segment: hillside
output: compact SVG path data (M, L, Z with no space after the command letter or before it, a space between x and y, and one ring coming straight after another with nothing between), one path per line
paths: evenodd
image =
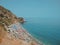
M0 7L0 45L44 45L42 43L38 41L34 38L24 29L20 23L23 23L24 21L24 19L19 17L19 19L16 15L15 17L15 14L14 14L9 10L1 6Z

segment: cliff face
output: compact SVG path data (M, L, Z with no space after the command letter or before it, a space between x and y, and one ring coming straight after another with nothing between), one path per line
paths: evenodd
M44 45L42 44L37 41L24 29L19 22L24 22L24 19L22 18L17 18L12 12L7 9L3 8L5 7L0 6L0 45Z

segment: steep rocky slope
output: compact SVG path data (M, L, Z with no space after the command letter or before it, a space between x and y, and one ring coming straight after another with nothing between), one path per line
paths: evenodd
M19 24L24 22L24 19L23 18L19 18L15 16L12 12L7 9L3 8L5 7L0 6L0 45L44 45L38 41L31 36L21 25L22 24Z

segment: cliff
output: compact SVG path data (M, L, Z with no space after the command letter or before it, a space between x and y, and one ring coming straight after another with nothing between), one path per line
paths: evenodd
M10 11L9 10L4 8L5 7L0 6L0 45L43 45L43 44L36 40L24 29L20 23L23 23L24 21L24 19L23 18L19 18L16 16L14 15L16 14L14 14Z

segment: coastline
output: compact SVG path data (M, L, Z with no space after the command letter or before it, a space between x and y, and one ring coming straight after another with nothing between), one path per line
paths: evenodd
M33 40L37 43L41 45L45 45L46 44L42 44L44 43L35 38L27 31L26 30L20 23L20 25L22 29L22 31L23 29L25 33Z
M28 30L27 32L25 28L24 30L23 26L22 28L30 38L37 42L39 44L44 45L46 44L44 44L40 41L32 36L32 35L28 33ZM21 24L21 26L22 26L22 25Z
M38 45L46 45L42 43L42 42L35 38L29 33L27 33L29 32L25 30L22 25L18 22L13 24L12 24L9 26L7 27L13 27L14 25L20 28L20 30L22 30L24 34L25 32L25 35L29 36L26 38L30 38L27 40L32 41ZM16 32L18 30L17 28ZM19 31L18 33L20 33ZM22 33L22 32L21 31L21 33Z
M1 11L0 11L0 23L3 25L3 28L5 28L3 31L5 30L6 33L5 38L3 38L4 40L1 42L1 45L14 45L14 44L18 44L18 45L42 45L37 41L24 29L23 28L19 22L24 22L24 19L23 18L19 18L15 16L11 11L8 10L8 9L5 9L4 7L0 6L0 9ZM16 43L13 43L14 42L17 41ZM18 42L22 42L22 44ZM6 42L5 42L5 39L6 39ZM19 40L17 41L17 39ZM2 35L3 36L4 34ZM8 44L8 43L10 43ZM5 29L6 29L6 30ZM2 32L1 32L2 33ZM9 41L9 42L8 42ZM5 43L5 44L4 44ZM11 44L12 43L12 44Z

